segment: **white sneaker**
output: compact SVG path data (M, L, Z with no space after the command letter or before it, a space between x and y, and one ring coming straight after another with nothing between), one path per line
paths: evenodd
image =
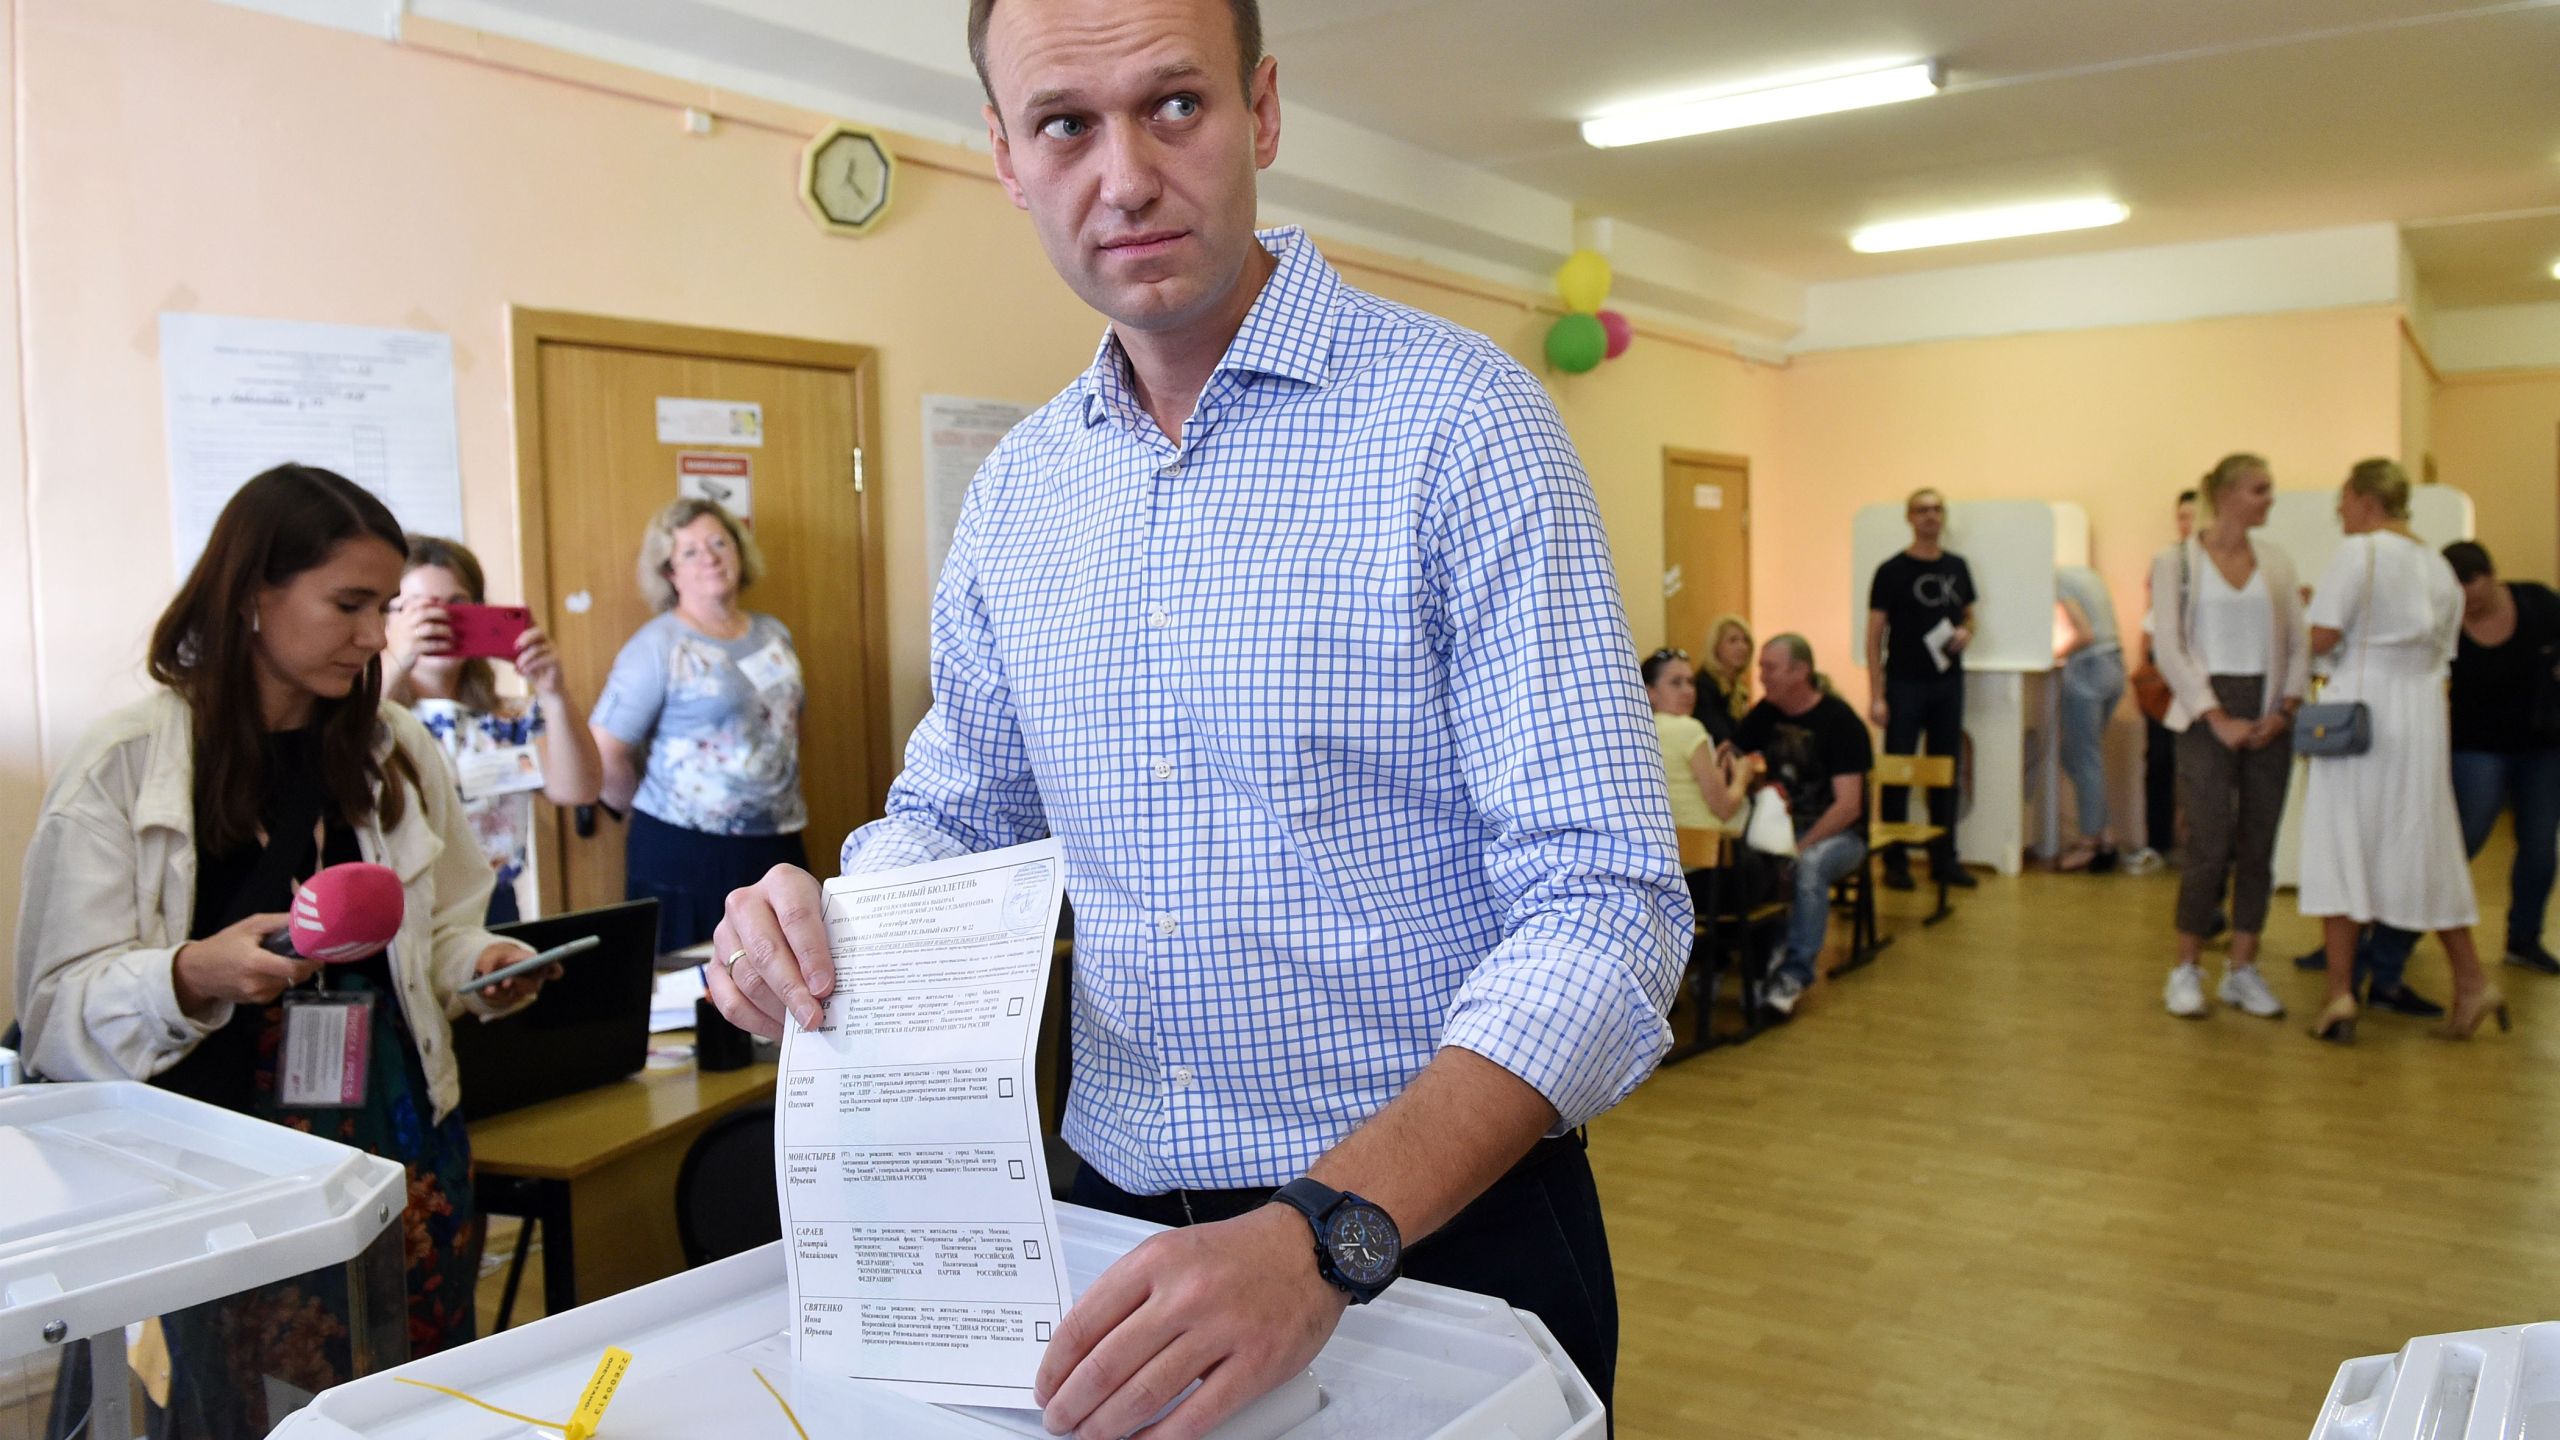
M2202 982L2202 971L2198 965L2183 963L2174 967L2170 973L2165 990L2165 1004L2169 1013L2180 1018L2203 1018L2209 1013Z
M1791 977L1782 975L1772 979L1763 992L1761 999L1764 1006L1783 1016L1791 1016L1803 992L1803 986Z
M2128 853L2119 864L2122 873L2133 875L2148 874L2163 868L2165 862L2157 851L2147 846Z
M2256 965L2228 966L2217 988L2218 999L2258 1018L2282 1018L2286 1009L2268 986L2256 967Z

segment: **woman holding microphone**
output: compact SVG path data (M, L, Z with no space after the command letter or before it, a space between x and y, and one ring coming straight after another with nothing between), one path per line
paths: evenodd
M193 570L159 620L148 652L155 693L90 727L52 783L29 848L17 944L16 997L29 1069L50 1080L140 1080L398 1160L407 1168L407 1346L419 1356L471 1339L481 1236L449 1026L466 1010L489 1018L529 1001L540 977L524 977L466 997L462 984L531 953L482 928L491 883L440 748L408 712L379 703L386 608L399 588L405 537L378 499L331 472L287 464L254 477L225 505ZM348 1297L287 1284L165 1317L173 1358L171 1436L264 1435L269 1379L309 1391L352 1377ZM287 925L295 885L322 867L357 860L388 866L402 881L404 911L387 952L324 967L266 947ZM305 1012L342 1006L371 1040L364 1069L321 1093L294 1093L280 1083L276 1054Z

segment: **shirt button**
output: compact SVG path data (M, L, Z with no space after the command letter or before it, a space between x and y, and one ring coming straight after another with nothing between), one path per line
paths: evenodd
M1171 915L1159 915L1155 921L1155 928L1158 935L1165 938L1170 938L1176 934L1178 927L1176 920Z
M1146 618L1150 627L1160 629L1166 628L1170 622L1169 612L1164 607L1159 605L1149 611Z
M1172 778L1174 773L1174 766L1170 761L1158 760L1152 764L1152 773L1157 780L1168 780Z
M1195 1074L1189 1067L1176 1065L1167 1073L1174 1089L1179 1090L1189 1090L1195 1082Z

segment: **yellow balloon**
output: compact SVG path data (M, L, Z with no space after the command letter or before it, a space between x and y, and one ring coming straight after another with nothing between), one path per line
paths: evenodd
M1614 276L1608 261L1596 251L1583 249L1574 252L1556 272L1555 281L1559 293L1570 311L1593 315L1607 302Z

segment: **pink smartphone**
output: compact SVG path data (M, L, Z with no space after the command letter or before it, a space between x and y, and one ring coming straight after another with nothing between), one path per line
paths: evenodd
M455 603L445 610L452 637L451 655L457 658L493 658L513 661L520 635L531 623L531 611L523 607Z

